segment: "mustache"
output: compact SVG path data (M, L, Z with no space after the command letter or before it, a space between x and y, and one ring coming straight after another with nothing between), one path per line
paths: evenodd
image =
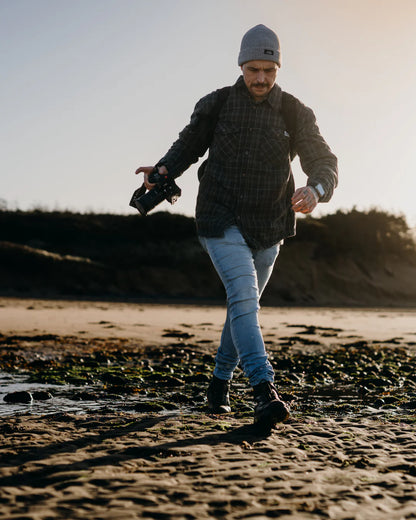
M255 83L254 82L253 87L267 87L270 85L266 82L262 83Z

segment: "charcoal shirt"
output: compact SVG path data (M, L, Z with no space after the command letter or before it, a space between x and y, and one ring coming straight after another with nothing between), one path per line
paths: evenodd
M196 208L196 222L198 234L205 237L221 237L229 226L237 225L249 246L254 249L268 248L286 238L295 234L295 214L291 207L294 184L290 161L290 144L299 156L302 168L308 177L307 185L315 186L320 183L325 193L319 200L324 203L329 200L337 183L337 159L321 135L312 110L296 99L296 135L289 137L281 110L282 90L275 84L266 99L256 103L251 96L241 76L231 88L228 96L219 114L213 137L209 137L210 116L218 100L219 91L215 91L202 98L196 105L189 124L180 133L178 139L157 165L166 165L169 173L176 178L210 149L204 175L200 183Z

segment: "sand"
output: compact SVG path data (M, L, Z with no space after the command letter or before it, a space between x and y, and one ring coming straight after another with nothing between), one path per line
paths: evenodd
M202 413L125 413L103 408L83 414L61 413L38 415L29 412L2 418L0 429L0 519L45 520L62 518L95 520L152 518L157 519L245 518L393 520L416 518L416 431L408 413L406 421L393 421L379 413L341 414L320 417L294 411L290 420L276 428L270 436L260 437L253 432L250 417L232 415L216 417ZM0 332L5 336L24 336L48 334L78 338L126 338L138 345L159 348L173 340L163 335L167 330L192 331L192 340L204 354L213 354L224 316L222 307L24 300L2 298L0 302ZM412 352L416 347L416 311L395 309L281 309L263 308L261 318L265 339L293 333L293 325L321 326L320 346L294 344L293 349L331 349L351 341L391 341ZM322 332L332 327L341 329L337 336L327 336Z
M161 330L172 329L183 326L191 328L197 339L211 339L217 342L225 317L225 308L221 306L174 304L170 305L114 303L103 302L0 298L0 331L4 334L36 334L49 333L63 335L79 335L83 337L127 337L136 339L139 344L147 344L156 340L161 343L170 341L162 337ZM313 325L319 327L335 327L342 328L341 341L348 337L367 338L378 340L399 337L406 341L415 341L416 325L416 309L319 308L307 307L281 308L263 307L261 311L261 323L264 334L275 334L284 335L293 332L291 325L296 324Z

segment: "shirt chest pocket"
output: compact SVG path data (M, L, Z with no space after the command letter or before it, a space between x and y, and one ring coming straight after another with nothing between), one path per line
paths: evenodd
M263 161L265 165L276 166L286 164L288 160L290 152L290 141L289 134L282 130L269 129L267 130L263 130L260 136L258 150L259 160Z
M216 127L214 134L213 146L212 147L212 152L216 160L222 163L233 161L235 161L238 151L240 131L236 126L226 124L219 122Z

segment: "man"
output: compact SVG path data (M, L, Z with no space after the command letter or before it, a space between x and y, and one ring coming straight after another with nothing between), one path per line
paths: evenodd
M208 389L208 405L212 413L230 413L229 389L234 370L239 363L253 388L255 405L254 420L261 428L270 429L289 416L288 407L279 397L274 384L274 372L267 356L258 320L259 300L271 274L280 246L284 239L295 234L295 212L310 213L318 203L329 201L337 184L337 160L320 134L312 111L291 96L290 122L287 114L288 97L275 82L278 69L281 65L279 40L274 32L263 25L258 25L247 31L242 40L238 61L242 74L224 98L223 89L208 94L197 103L188 126L179 134L179 138L156 166L159 172L176 178L209 149L209 155L200 184L196 209L196 223L200 242L209 255L224 285L227 296L227 315L215 361L213 377ZM295 190L290 164L290 156L294 149L299 156L302 167L308 178L306 186ZM139 167L136 173L143 172L147 189L154 187L147 179L153 167Z

